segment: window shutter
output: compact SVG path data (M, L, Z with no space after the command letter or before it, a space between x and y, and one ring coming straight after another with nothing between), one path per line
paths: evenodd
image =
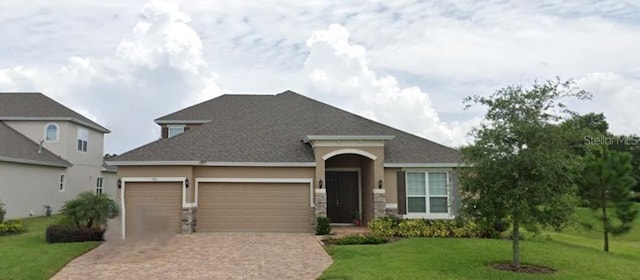
M168 127L164 126L161 129L161 138L166 138L164 139L168 138Z
M405 172L403 171L399 171L401 172L397 172L397 190L398 210L398 214L402 215L407 213L406 200L406 189L405 176Z

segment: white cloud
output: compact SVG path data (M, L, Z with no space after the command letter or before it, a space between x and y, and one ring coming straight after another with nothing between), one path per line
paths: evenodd
M151 120L191 104L219 95L222 91L215 82L216 77L202 57L202 44L196 32L187 24L189 18L178 10L177 5L165 2L155 1L145 6L143 19L139 21L133 29L131 37L122 41L117 48L115 55L102 57L71 57L65 65L50 67L16 67L9 69L0 70L0 89L22 91L42 91L81 113L110 128L114 132L107 137L105 152L123 152L153 140L159 136L159 128Z
M368 62L366 49L362 46L349 42L349 32L341 25L333 24L326 29L314 32L306 42L310 53L305 63L305 67L312 89L311 93L317 98L339 106L347 110L358 113L367 117L439 142L451 146L457 146L465 143L466 134L470 123L456 123L456 126L442 121L432 103L429 94L416 87L401 87L395 77L389 75L381 76L371 69Z

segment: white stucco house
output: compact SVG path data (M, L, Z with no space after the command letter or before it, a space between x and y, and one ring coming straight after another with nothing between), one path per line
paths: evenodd
M104 134L109 133L108 129L79 114L41 93L0 93L0 199L5 205L7 212L6 218L19 218L45 215L45 205L50 205L54 213L58 211L65 201L75 198L82 191L93 191L115 195L117 180L114 168L104 165L103 160L103 150Z

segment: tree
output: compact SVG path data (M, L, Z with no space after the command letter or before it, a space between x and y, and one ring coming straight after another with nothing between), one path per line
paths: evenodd
M493 223L508 222L512 228L512 266L518 270L520 266L520 227L535 231L541 226L550 226L559 230L569 221L575 207L576 193L574 178L582 169L580 157L574 153L570 145L571 137L558 123L572 114L560 100L571 96L582 100L591 97L585 91L575 88L573 83L557 80L535 85L530 89L526 90L519 86L509 86L499 90L488 97L470 96L465 99L468 108L473 105L487 106L484 122L469 134L476 139L473 144L462 149L467 167L461 173L461 188L467 195L463 200L466 213L478 218L479 223Z
M60 212L63 216L63 220L78 227L97 228L106 224L108 218L112 218L116 216L118 211L115 201L105 194L96 194L90 191L79 193L79 195L75 199L65 202Z
M6 214L6 210L4 208L5 204L0 200L0 223L3 223L4 221L5 216Z
M633 222L639 212L634 205L631 189L636 183L632 175L633 168L632 163L632 155L627 152L621 152L610 150L607 145L599 145L600 150L595 150L585 157L586 163L584 174L581 184L581 195L587 202L589 207L595 211L600 211L602 215L596 215L602 224L604 244L604 251L609 252L609 233L616 235L627 233L631 230ZM615 208L613 218L608 212L609 207ZM584 224L592 229L594 225Z

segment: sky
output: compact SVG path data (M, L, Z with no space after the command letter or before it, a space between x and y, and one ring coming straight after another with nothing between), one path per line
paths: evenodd
M592 93L592 101L566 101L575 111L604 113L614 134L640 134L640 117L637 108L640 101L640 1L585 0L581 1L403 1L288 1L211 1L63 0L49 1L27 0L1 0L0 5L0 91L35 91L42 92L112 130L105 138L105 152L118 154L158 139L160 130L154 119L225 93L244 94L272 94L292 90L332 105L452 147L469 143L468 131L482 121L483 109L477 106L465 111L462 98L472 95L488 95L507 85L531 86L535 82L559 78L574 80L578 86Z

